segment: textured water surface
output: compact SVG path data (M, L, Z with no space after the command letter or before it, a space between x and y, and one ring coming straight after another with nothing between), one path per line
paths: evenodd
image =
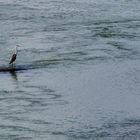
M140 2L137 0L132 1L128 0L85 0L21 0L0 0L0 66L7 65L14 50L16 44L20 44L16 65L19 68L24 69L13 73L0 73L0 139L3 140L85 140L138 140L140 136L140 45Z

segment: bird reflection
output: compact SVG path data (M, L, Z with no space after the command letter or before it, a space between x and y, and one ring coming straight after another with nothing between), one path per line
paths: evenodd
M11 76L14 81L18 81L17 74L15 71L11 71L13 72L10 72Z

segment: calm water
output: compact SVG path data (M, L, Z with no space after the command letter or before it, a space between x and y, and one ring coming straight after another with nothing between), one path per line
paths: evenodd
M20 46L16 65L28 69L12 73L0 73L0 140L135 140L140 140L140 1L138 0L54 0L0 0L0 66L7 65L14 50L16 44L20 44Z

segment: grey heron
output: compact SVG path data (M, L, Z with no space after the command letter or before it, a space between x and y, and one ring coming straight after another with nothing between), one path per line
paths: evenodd
M13 62L15 62L17 57L18 49L18 47L21 47L18 45L16 45L15 51L11 58L10 63L9 61L9 65L12 64L13 66Z

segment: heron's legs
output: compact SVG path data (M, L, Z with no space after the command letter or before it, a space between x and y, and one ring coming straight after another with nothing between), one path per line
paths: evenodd
M14 62L10 64L11 67L15 67L16 62L15 64Z
M15 67L16 66L16 62L13 62L12 65L12 67Z

